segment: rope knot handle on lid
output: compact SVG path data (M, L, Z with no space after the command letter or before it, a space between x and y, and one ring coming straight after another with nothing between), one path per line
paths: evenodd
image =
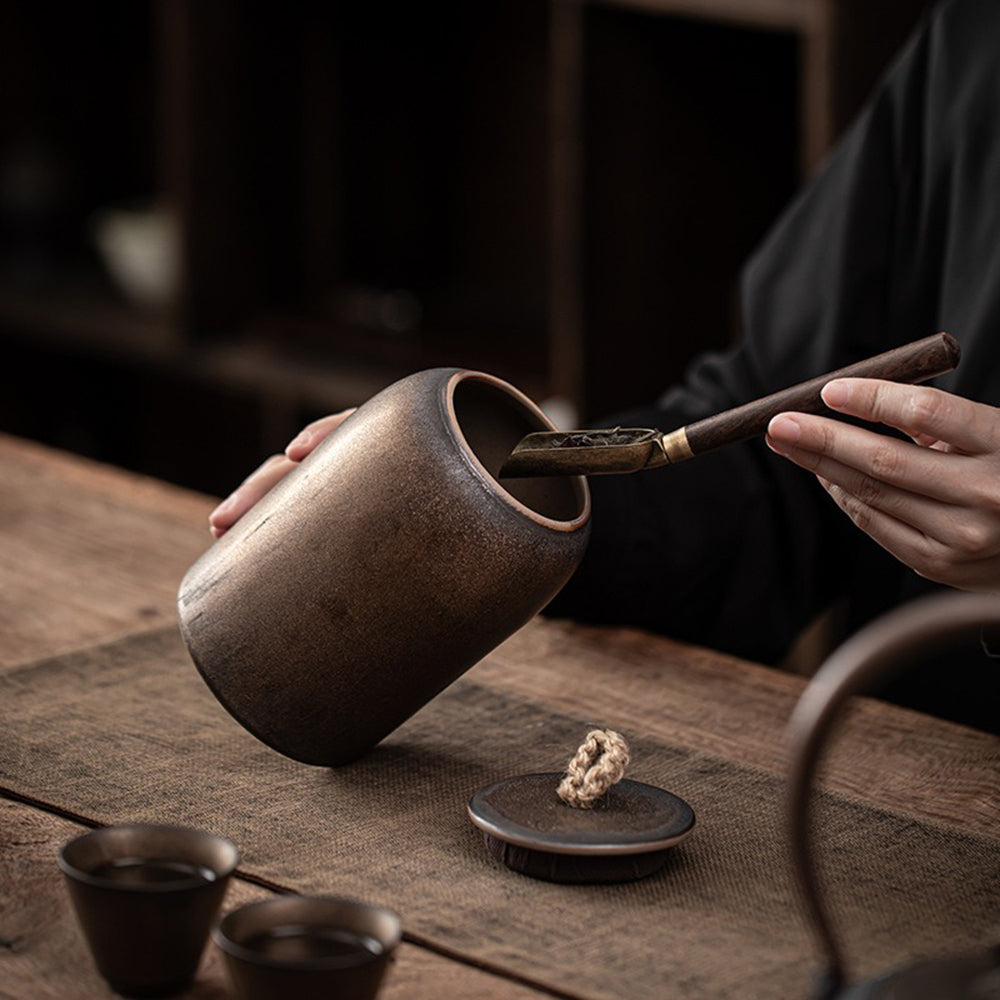
M590 809L615 784L622 779L630 758L628 745L623 736L615 731L596 729L590 732L568 764L566 773L557 789L557 794L566 804L575 808Z

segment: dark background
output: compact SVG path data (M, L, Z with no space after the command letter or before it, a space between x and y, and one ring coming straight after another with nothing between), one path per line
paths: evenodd
M437 0L425 3L253 3L236 0L122 0L73 5L35 0L0 3L0 429L208 491L223 494L310 418L357 403L409 371L440 364L479 367L509 379L540 401L561 397L582 422L659 393L701 349L729 345L739 334L736 285L739 266L851 119L927 4L919 0L618 0ZM152 304L124 291L95 245L95 221L103 211L155 207L175 224L178 277L165 298Z

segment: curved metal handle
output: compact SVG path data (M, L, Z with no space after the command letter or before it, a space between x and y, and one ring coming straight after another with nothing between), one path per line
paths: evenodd
M829 996L845 983L845 960L819 886L810 834L811 781L834 723L847 699L903 672L910 657L918 654L921 658L961 637L977 636L984 625L1000 625L1000 598L993 594L947 593L917 600L879 618L836 649L813 678L794 709L787 730L790 760L786 798L786 819L789 829L793 864L808 915L828 963L823 985Z

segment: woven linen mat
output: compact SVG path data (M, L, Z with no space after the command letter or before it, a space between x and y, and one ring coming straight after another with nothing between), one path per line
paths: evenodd
M242 849L242 872L295 891L350 895L390 905L400 911L409 938L560 993L613 1000L676 997L784 999L807 995L819 961L797 905L782 831L780 778L713 757L633 736L631 777L673 790L693 804L699 825L664 870L640 882L608 886L565 886L536 881L509 871L492 860L464 812L467 799L480 785L515 773L561 769L593 722L556 713L536 702L500 694L466 678L448 689L365 759L338 769L313 768L283 758L246 733L218 705L193 668L178 635L171 628L12 670L0 680L0 786L97 822L158 821L197 826L227 835ZM940 954L974 947L995 922L1000 870L1000 839L969 837L823 793L817 810L825 871L855 974L883 971L916 954Z

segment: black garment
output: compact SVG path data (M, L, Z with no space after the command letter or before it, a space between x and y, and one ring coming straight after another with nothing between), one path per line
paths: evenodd
M694 367L684 385L667 393L657 405L614 417L614 423L668 429L942 329L954 333L964 356L958 370L934 384L977 401L1000 404L1000 4L995 0L959 0L937 7L908 45L867 107L814 182L789 208L742 274L743 337L733 353L706 357ZM670 468L635 475L593 478L593 539L583 566L550 608L550 614L646 627L764 662L777 662L803 626L836 596L848 596L853 627L931 587L855 528L811 476L754 441ZM977 651L966 678L936 676L926 709L986 725L997 713L1000 669Z

